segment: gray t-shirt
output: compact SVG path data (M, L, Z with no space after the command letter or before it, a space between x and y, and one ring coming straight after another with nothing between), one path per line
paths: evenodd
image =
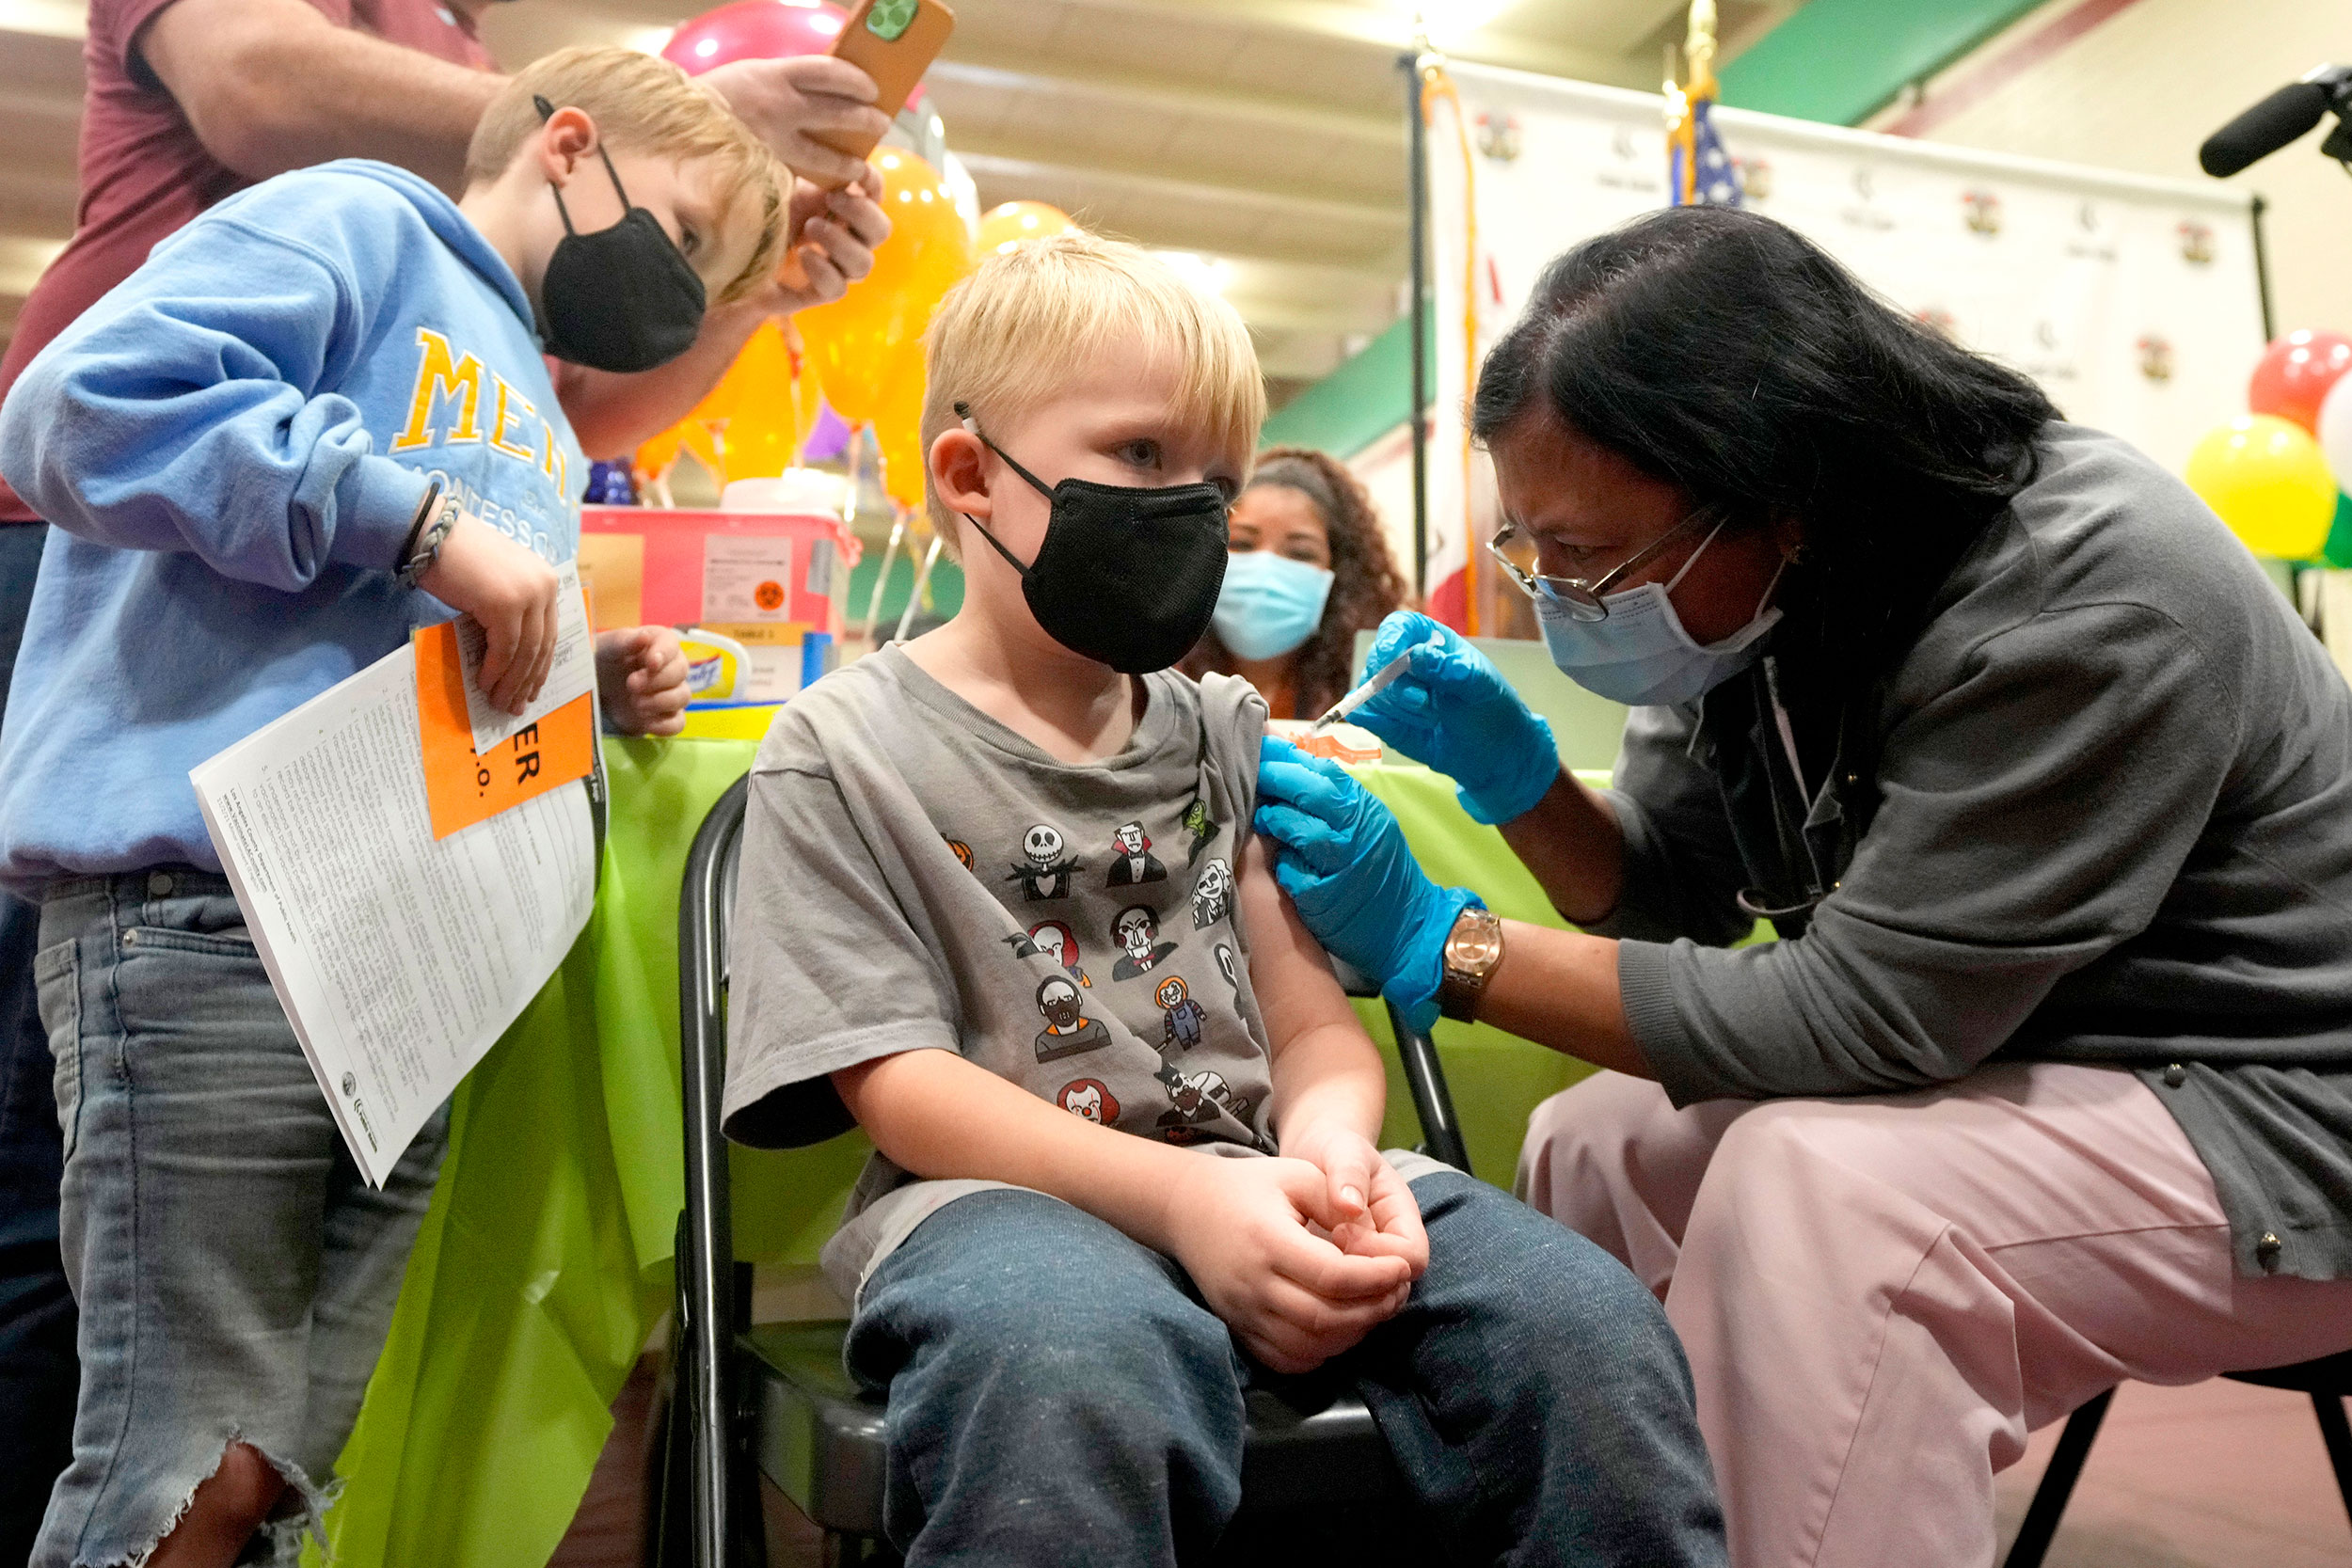
M1147 707L1125 750L1102 764L1064 764L945 688L897 648L887 648L820 681L780 712L754 763L734 919L725 1132L759 1147L801 1147L845 1131L851 1120L826 1075L871 1059L920 1048L950 1049L1072 1113L1135 1134L1231 1154L1270 1153L1268 1054L1234 900L1234 864L1252 807L1265 704L1246 682L1212 674L1200 685L1170 673L1146 676ZM944 1202L997 1182L917 1180L877 1153L863 1175L824 1261L829 1279L850 1298L875 1263Z

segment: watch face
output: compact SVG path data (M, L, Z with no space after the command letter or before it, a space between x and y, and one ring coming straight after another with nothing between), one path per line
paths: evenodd
M1462 968L1476 969L1492 962L1500 957L1501 945L1499 936L1483 930L1466 933L1455 941L1454 955Z
M1445 957L1448 966L1473 973L1482 972L1499 961L1502 944L1499 919L1471 919L1458 925L1446 944Z

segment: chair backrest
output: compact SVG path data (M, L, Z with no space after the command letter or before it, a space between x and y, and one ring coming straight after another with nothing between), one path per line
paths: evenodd
M724 1568L730 1537L728 1457L733 1397L732 1351L736 1315L733 1240L725 1146L722 1130L726 986L732 907L748 789L748 774L728 788L707 814L690 849L679 906L680 1038L686 1201L675 1255L681 1355L676 1413L691 1424L690 1512L695 1568Z

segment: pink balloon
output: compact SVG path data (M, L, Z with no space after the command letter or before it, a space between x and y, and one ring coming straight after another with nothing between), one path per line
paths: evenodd
M660 55L693 75L739 59L773 58L829 53L848 19L847 12L833 6L787 0L738 0L679 25Z

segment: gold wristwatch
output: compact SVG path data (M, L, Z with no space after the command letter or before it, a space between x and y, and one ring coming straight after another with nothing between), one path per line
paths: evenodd
M1473 904L1461 910L1444 944L1438 1001L1443 1017L1465 1022L1473 1021L1491 975L1502 958L1503 946L1501 919L1491 911Z

